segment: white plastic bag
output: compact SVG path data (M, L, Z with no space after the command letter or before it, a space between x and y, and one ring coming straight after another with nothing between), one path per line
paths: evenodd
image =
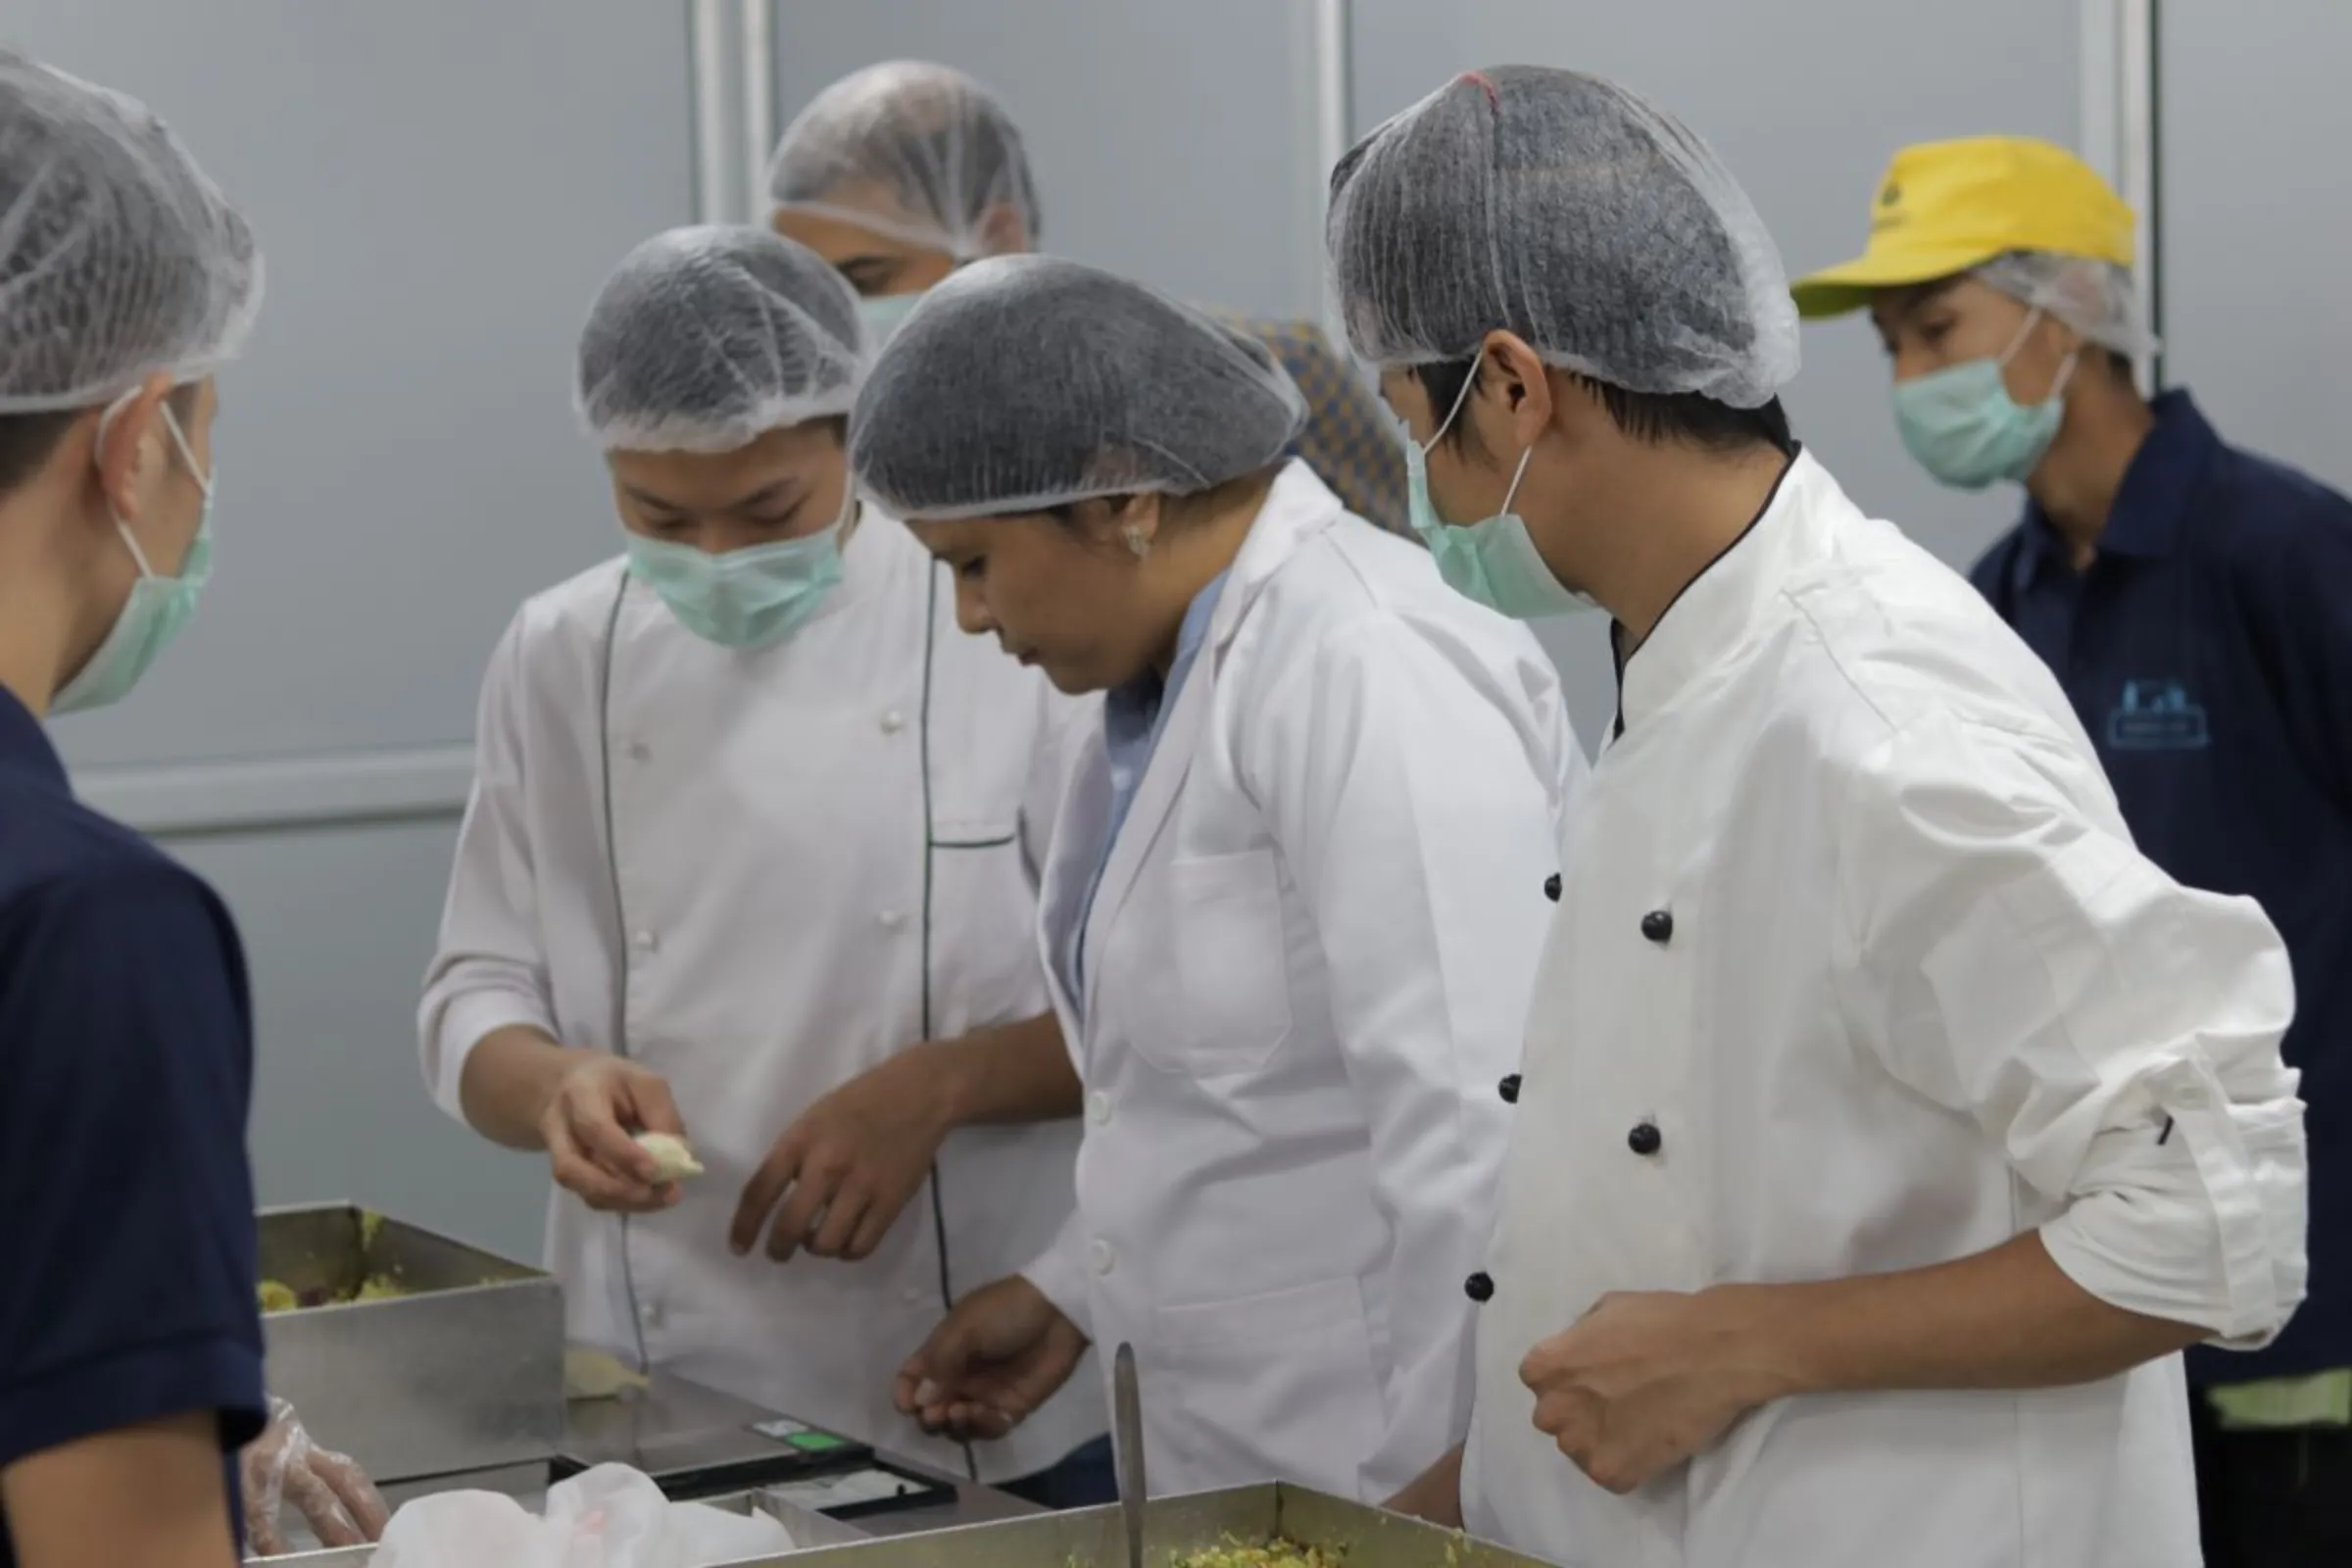
M372 1562L372 1568L563 1568L562 1539L509 1495L471 1490L433 1494L405 1503L393 1514Z
M703 1503L681 1502L670 1506L669 1523L673 1540L681 1553L681 1568L710 1568L713 1565L737 1563L793 1550L795 1544L783 1524L765 1513L738 1514Z
M738 1515L701 1503L670 1503L648 1476L624 1466L605 1464L550 1489L544 1517L534 1517L509 1496L487 1493L450 1493L417 1499L395 1513L374 1561L374 1568L711 1568L794 1549L790 1536L778 1521L764 1514Z

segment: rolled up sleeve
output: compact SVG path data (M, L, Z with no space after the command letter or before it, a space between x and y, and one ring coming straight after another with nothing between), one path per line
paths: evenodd
M2306 1154L2301 1102L2278 1047L2294 1005L2284 945L2254 903L2181 888L2133 848L2094 764L2066 742L1937 718L1906 727L1856 775L1848 802L1851 835L1840 889L1851 916L1849 959L1865 1036L1898 1079L1939 1102L1972 1115L2004 1152L2015 1176L2058 1210L2039 1229L2052 1259L2086 1292L2129 1311L2202 1327L2230 1348L2258 1348L2281 1329L2305 1293Z
M494 655L483 686L477 727L475 777L461 831L436 954L428 970L418 1016L419 1057L428 1092L445 1112L463 1122L461 1088L466 1061L481 1040L501 1027L527 1026L555 1035L525 807L520 716L522 621L517 617Z

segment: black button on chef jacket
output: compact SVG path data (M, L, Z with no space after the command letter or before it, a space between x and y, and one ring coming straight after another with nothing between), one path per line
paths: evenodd
M2156 399L2154 426L2128 467L2091 564L2080 572L2037 507L1976 566L1974 580L2000 614L2055 671L2098 753L2135 843L2158 866L2188 887L2254 897L2280 932L2291 960L2296 1003L2282 1054L2302 1072L2301 1095L2308 1107L2310 1295L2272 1346L2250 1353L2198 1346L2186 1356L2191 1383L2244 1382L2352 1366L2352 501L2286 466L2226 444L2182 390Z
M202 881L133 832L78 805L43 728L14 696L0 687L0 1468L72 1442L157 1419L208 1411L218 1419L230 1492L230 1527L240 1529L234 1452L266 1424L253 1193L245 1147L252 1070L249 996L240 946L224 907ZM5 1516L0 1514L0 1568L16 1568Z

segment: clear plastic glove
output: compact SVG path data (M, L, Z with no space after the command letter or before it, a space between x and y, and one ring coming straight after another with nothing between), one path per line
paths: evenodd
M285 1504L293 1504L322 1547L360 1545L380 1540L389 1512L377 1490L351 1457L317 1446L288 1401L271 1396L267 1430L241 1453L241 1490L249 1552L258 1556L280 1555L291 1549L279 1524Z

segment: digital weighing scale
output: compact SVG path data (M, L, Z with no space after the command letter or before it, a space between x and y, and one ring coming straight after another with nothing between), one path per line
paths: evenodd
M627 1391L618 1398L574 1402L569 1408L563 1445L551 1465L551 1480L560 1481L604 1463L623 1464L649 1475L672 1500L689 1500L757 1489L774 1489L802 1506L839 1518L954 1500L954 1488L902 1471L876 1458L871 1446L779 1415L760 1406L656 1370L647 1388Z

